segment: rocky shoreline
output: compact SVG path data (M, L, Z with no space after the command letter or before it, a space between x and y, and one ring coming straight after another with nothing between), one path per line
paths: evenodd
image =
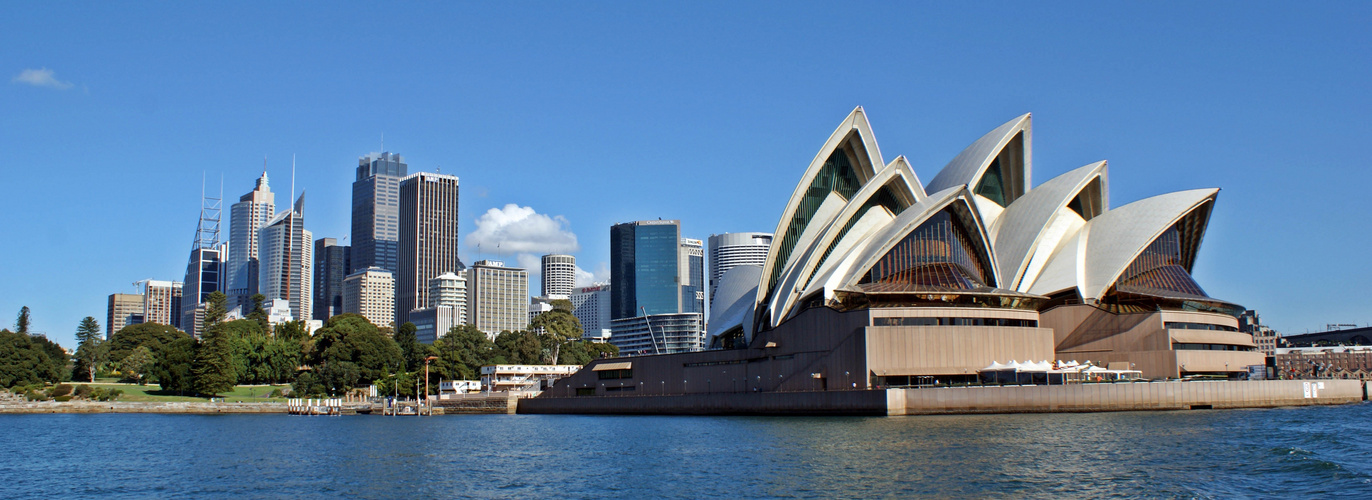
M262 403L192 402L131 402L69 401L65 402L47 401L0 401L0 414L56 414L60 413L77 414L100 413L148 413L171 414L231 414L254 413L286 413L287 407L285 402Z

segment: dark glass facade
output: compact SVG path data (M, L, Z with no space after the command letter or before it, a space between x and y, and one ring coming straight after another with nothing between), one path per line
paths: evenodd
M835 193L847 200L851 198L860 188L861 184L845 149L839 148L828 158L808 187L802 199L788 223L778 246L778 253L772 263L771 275L767 277L769 291L774 285L796 245L800 236L830 192Z
M899 242L870 269L861 282L894 285L911 291L926 290L966 290L991 286L989 267L979 238L973 235L952 209L947 209L933 216Z
M1117 284L1117 291L1146 295L1156 295L1171 296L1178 293L1191 296L1207 297L1204 291L1190 276L1186 269L1182 249L1182 234L1174 225L1158 237L1126 268Z
M687 306L682 302L686 292L683 288L692 286L690 279L679 276L680 230L678 221L643 221L616 225L611 227L611 320L649 314L671 314L697 311L682 311L696 306ZM703 258L698 264L703 278ZM694 304L694 290L691 295Z
M816 269L821 268L834 249L854 225L859 220L871 209L878 206L883 207L894 215L899 215L909 206L893 193L889 184L877 191L867 200L863 204L847 223L841 229L838 234L828 246L816 264ZM804 287L808 287L815 276L811 274Z
M314 256L314 284L313 319L324 321L333 316L342 313L343 287L343 280L350 271L350 246L338 245L334 238L322 238L315 241Z
M401 156L383 152L379 155L370 155L359 160L352 194L351 255L349 273L370 267L380 267L398 273L399 245L399 192L401 179L407 175L407 165Z

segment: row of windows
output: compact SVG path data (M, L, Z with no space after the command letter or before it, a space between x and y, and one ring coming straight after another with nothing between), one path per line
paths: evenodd
M606 370L597 372L600 380L631 379L633 378L633 373L632 369L625 369L621 370Z
M1034 320L999 318L947 318L925 317L879 317L873 319L873 326L992 326L1015 327L1038 327L1038 321Z
M1217 344L1176 343L1173 346L1174 350L1200 350L1223 351L1255 351L1254 347Z
M1228 326L1202 323L1182 322L1165 322L1163 326L1167 329L1209 330L1216 331L1223 331L1238 332L1237 328Z

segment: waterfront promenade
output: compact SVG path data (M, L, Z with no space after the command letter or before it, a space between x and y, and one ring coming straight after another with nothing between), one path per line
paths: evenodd
M1364 382L1356 380L1273 380L1267 381L1174 381L1026 386L979 386L843 391L743 392L637 396L543 397L519 400L518 413L550 414L561 413L599 414L794 415L885 415L1092 412L1237 408L1263 408L1357 403L1365 400Z

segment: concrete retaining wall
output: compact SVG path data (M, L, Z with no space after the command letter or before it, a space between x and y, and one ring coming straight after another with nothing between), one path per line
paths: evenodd
M693 394L657 396L629 396L543 397L518 400L518 414L661 414L734 415L887 415L887 396L885 391L859 391L774 392Z
M990 413L1130 411L1135 410L1171 410L1201 408L1243 408L1355 403L1363 400L1363 382L1355 380L1322 380L1316 381L1275 380L1271 381L1209 381L1096 384L1079 384L1056 386L961 387L957 388L887 389L887 402L890 415ZM1308 383L1312 393L1305 392Z

